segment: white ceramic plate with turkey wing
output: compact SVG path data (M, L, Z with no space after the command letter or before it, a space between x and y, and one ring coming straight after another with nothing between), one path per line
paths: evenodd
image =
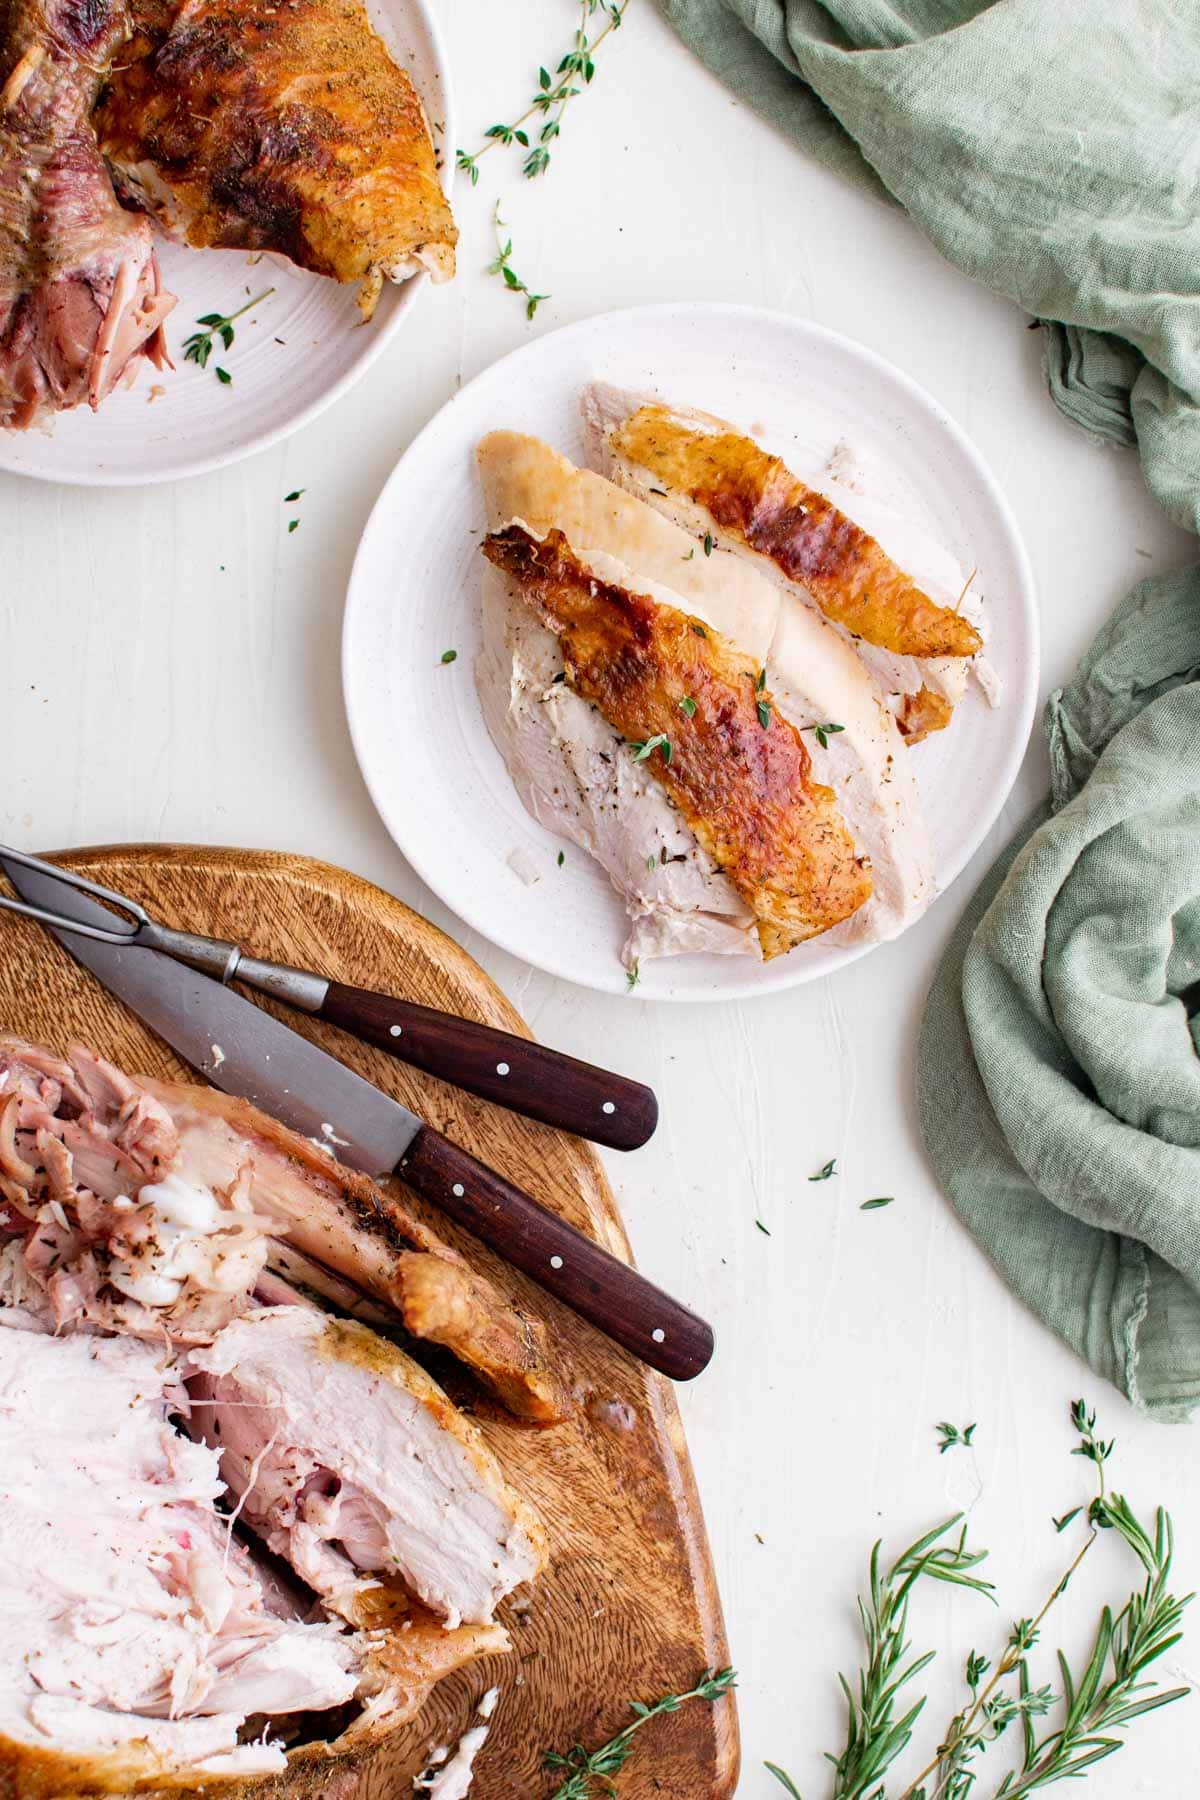
M972 682L949 729L912 749L941 892L956 878L994 821L1014 781L1031 729L1037 690L1037 630L1032 573L1007 503L971 442L929 395L867 348L804 321L751 308L700 304L649 307L587 320L537 340L492 366L456 395L413 443L384 488L363 536L350 585L342 647L349 727L367 784L390 833L424 882L469 925L531 965L599 990L627 991L620 953L629 927L624 907L602 870L584 851L544 830L525 810L483 720L472 671L480 643L480 544L486 526L473 455L480 437L498 427L535 434L581 464L580 389L598 379L730 419L795 466L820 466L843 445L850 450L862 491L972 570L988 624L987 656L1002 691L994 708ZM635 993L658 999L731 999L780 990L831 972L864 952L816 938L765 964L744 956L687 955L643 960Z
M39 479L93 486L139 485L193 476L237 461L296 431L348 390L393 340L428 278L422 274L384 287L372 321L361 323L353 287L299 270L285 259L221 250L196 251L155 236L163 285L179 298L164 326L174 369L159 372L143 364L132 388L111 394L94 414L86 405L57 416L51 432L0 430L0 468ZM447 64L440 34L426 0L366 0L368 15L399 64L411 74L430 124L447 194L453 185L453 128ZM184 345L204 314L228 316L269 289L275 290L236 321L234 343L202 368L184 358ZM232 377L226 384L215 375L218 362Z

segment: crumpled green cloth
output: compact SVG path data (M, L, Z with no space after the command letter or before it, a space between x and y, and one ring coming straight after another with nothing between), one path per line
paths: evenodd
M1200 449L1200 14L1195 0L658 0L665 15L710 68L780 129L836 171L901 206L951 263L1048 324L1047 374L1054 399L1074 421L1103 438L1140 445L1148 484L1175 521L1196 530Z
M1200 568L1140 584L1047 709L1052 795L988 876L960 923L936 978L922 1030L917 1080L922 1128L938 1176L955 1207L1023 1300L1134 1403L1162 1418L1185 1418L1200 1400L1200 1022L1200 837ZM811 153L884 199L899 203L950 262L1044 322L1049 390L1063 411L1091 434L1138 450L1149 489L1177 524L1200 530L1200 6L1192 0L659 0L664 12L711 69Z

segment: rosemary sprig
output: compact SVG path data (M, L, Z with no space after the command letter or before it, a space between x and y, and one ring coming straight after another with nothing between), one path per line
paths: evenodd
M1071 1423L1081 1436L1072 1453L1092 1461L1097 1471L1097 1493L1088 1509L1089 1535L1035 1617L1017 1621L988 1681L980 1688L971 1673L981 1676L988 1665L973 1652L966 1671L972 1702L952 1720L936 1755L901 1796L901 1800L964 1800L977 1775L967 1765L1018 1716L1023 1723L1024 1751L1021 1769L1005 1776L993 1800L1012 1800L1080 1772L1120 1748L1123 1740L1102 1734L1185 1695L1185 1688L1138 1699L1154 1683L1137 1681L1148 1664L1178 1641L1180 1616L1192 1595L1178 1601L1166 1591L1173 1545L1171 1521L1159 1507L1153 1545L1124 1500L1106 1492L1105 1466L1116 1446L1096 1435L1096 1415L1079 1399L1070 1408ZM1055 1698L1048 1688L1030 1689L1026 1659L1052 1606L1061 1597L1102 1529L1117 1528L1146 1568L1145 1588L1132 1596L1115 1622L1108 1606L1103 1609L1093 1653L1083 1676L1076 1682L1061 1651L1057 1653L1066 1710L1063 1725L1039 1741L1031 1721L1049 1712ZM1016 1674L1017 1695L1003 1693L1001 1683ZM937 1776L932 1790L924 1786L930 1776ZM1111 1674L1106 1684L1103 1675L1111 1659Z
M1176 1597L1167 1590L1174 1546L1171 1518L1159 1507L1151 1535L1121 1496L1107 1491L1105 1469L1115 1445L1097 1434L1095 1414L1077 1400L1070 1415L1081 1440L1072 1452L1094 1463L1098 1489L1088 1509L1089 1535L1035 1617L1016 1620L995 1666L973 1649L965 1661L966 1705L950 1720L934 1755L898 1800L966 1800L976 1792L982 1756L1012 1725L1021 1727L1021 1759L991 1792L991 1800L1021 1800L1060 1781L1079 1776L1123 1746L1121 1732L1136 1719L1185 1696L1187 1687L1161 1691L1145 1672L1180 1640L1182 1614L1195 1596ZM911 1546L884 1577L878 1571L879 1544L872 1553L869 1598L858 1603L868 1652L856 1696L840 1677L848 1708L847 1738L840 1756L828 1758L836 1770L832 1800L886 1800L885 1773L908 1744L925 1699L918 1699L896 1718L896 1695L933 1659L930 1652L910 1661L906 1633L908 1599L917 1581L926 1576L992 1593L990 1585L969 1573L987 1553L966 1551L965 1528L954 1546L940 1543L957 1520L951 1520ZM1116 1615L1104 1607L1085 1669L1075 1676L1061 1651L1056 1654L1063 1694L1031 1683L1028 1654L1039 1642L1042 1624L1103 1529L1115 1529L1141 1563L1145 1580ZM1036 1721L1046 1719L1061 1699L1061 1721L1039 1737ZM794 1800L799 1792L781 1767L765 1764ZM938 1427L951 1434L940 1448L970 1440L954 1427ZM1052 1522L1060 1533L1083 1508L1078 1507Z
M1187 1696L1188 1687L1157 1691L1153 1680L1139 1680L1149 1666L1180 1641L1182 1612L1195 1595L1177 1598L1167 1591L1174 1546L1172 1521L1161 1506L1156 1511L1153 1541L1121 1496L1113 1495L1093 1503L1091 1514L1094 1527L1117 1530L1146 1570L1144 1585L1133 1593L1115 1619L1107 1605L1101 1614L1092 1653L1082 1673L1076 1679L1061 1651L1057 1653L1066 1713L1061 1724L1040 1741L1027 1733L1021 1769L1007 1775L996 1792L996 1800L1019 1800L1036 1790L1075 1776L1121 1749L1125 1739L1112 1735L1143 1715Z
M665 1714L674 1713L691 1701L714 1702L735 1688L736 1678L733 1668L706 1672L692 1689L684 1693L664 1695L654 1703L631 1702L630 1707L635 1716L631 1723L597 1750L590 1752L578 1743L565 1754L547 1751L542 1759L545 1768L564 1771L565 1777L549 1800L587 1800L599 1793L615 1796L617 1789L612 1779L624 1766L629 1757L636 1734L650 1721Z
M887 1769L909 1744L914 1724L925 1705L922 1697L896 1718L896 1696L934 1659L931 1651L909 1660L910 1645L907 1639L908 1602L913 1588L924 1578L963 1587L991 1597L993 1585L970 1572L985 1560L986 1553L967 1548L965 1524L954 1542L941 1542L963 1518L959 1513L916 1540L883 1574L880 1568L881 1543L876 1543L870 1556L868 1597L857 1602L868 1656L859 1673L857 1698L844 1677L838 1676L848 1709L846 1740L840 1756L829 1758L835 1769L833 1800L856 1800L875 1795Z
M498 254L495 260L487 266L487 273L501 276L507 289L524 297L526 318L532 321L540 303L551 297L547 294L534 293L517 274L510 264L513 247L511 236L505 240L506 225L500 216L498 202L493 214Z
M274 293L272 286L230 315L207 314L199 317L196 322L207 329L192 334L184 343L184 358L197 363L200 368L206 368L214 345L214 339L219 337L226 351L231 347L235 337L234 322ZM223 384L230 385L233 379L223 367L215 365L215 373Z
M580 0L580 19L571 44L558 63L553 76L545 65L539 69L537 90L526 109L511 123L495 123L484 132L484 143L472 153L456 149L456 165L477 185L480 159L497 145L517 145L523 153L522 172L531 179L546 172L551 160L550 145L560 136L565 112L571 100L593 81L595 73L594 55L603 41L622 24L630 0ZM607 21L595 39L589 37L592 19L598 14ZM536 119L543 121L535 131L525 129Z

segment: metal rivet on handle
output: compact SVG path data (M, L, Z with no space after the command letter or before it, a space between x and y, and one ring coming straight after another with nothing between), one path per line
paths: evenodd
M616 1109L615 1103L611 1101L605 1101L602 1106L602 1112L607 1115L611 1115L615 1113Z
M652 1333L653 1341L660 1344L665 1341L665 1331L661 1328L655 1328Z
M509 1064L506 1062L501 1062L496 1065L496 1071L499 1076L507 1076L509 1072Z
M392 1025L390 1028L390 1035L395 1038L399 1038L402 1034L402 1027L398 1025Z
M462 1183L454 1183L452 1189L453 1194L458 1197L464 1197L465 1189Z
M561 1269L563 1266L563 1258L559 1255L553 1255L550 1259L550 1266L555 1269Z

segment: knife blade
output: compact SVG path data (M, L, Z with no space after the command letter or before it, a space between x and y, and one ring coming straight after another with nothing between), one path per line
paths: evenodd
M199 1072L224 1091L245 1098L292 1129L321 1143L345 1164L378 1180L397 1175L558 1298L645 1362L676 1379L692 1379L710 1361L714 1340L709 1325L580 1232L421 1120L418 1116L252 1002L199 973L149 948L127 949L49 929L64 948ZM88 923L103 924L113 916L100 904L52 879L0 858L0 865L20 897Z

